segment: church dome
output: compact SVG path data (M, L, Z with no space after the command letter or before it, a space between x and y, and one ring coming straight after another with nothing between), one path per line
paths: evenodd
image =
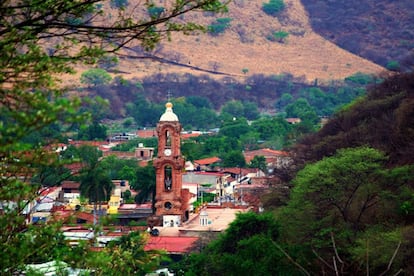
M166 103L166 109L164 113L161 117L159 121L179 121L177 116L173 111L172 109L173 105L171 102Z

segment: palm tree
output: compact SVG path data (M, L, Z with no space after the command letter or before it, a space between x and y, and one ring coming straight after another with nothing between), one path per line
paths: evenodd
M138 191L140 191L135 198L135 202L140 203L146 202L151 196L152 200L153 209L154 211L155 197L156 180L155 169L150 161L150 163L144 167L139 167L136 172L136 176L137 181L133 184L133 188Z
M88 198L90 203L94 203L94 213L97 214L97 207L101 202L109 200L110 195L113 187L113 184L106 169L99 160L100 155L101 155L100 151L93 147L85 146L80 147L80 156L84 164L84 167L81 172L81 178L80 187L81 195Z

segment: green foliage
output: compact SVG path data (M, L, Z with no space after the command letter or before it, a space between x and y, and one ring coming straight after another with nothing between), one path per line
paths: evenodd
M261 118L253 122L251 126L253 130L259 134L259 138L263 140L270 140L277 137L286 137L289 132L291 131L292 127L283 117L277 116L276 117L266 118Z
M268 275L300 275L299 273L287 265L288 263L276 242L279 232L278 224L270 214L256 214L249 212L250 213L238 214L236 218L230 225L223 235L211 243L198 254L192 254L185 258L180 262L172 267L175 272L182 271L187 275L259 275L263 276Z
M221 156L222 162L222 166L225 167L245 167L246 165L244 156L242 152L241 151L233 150Z
M133 125L134 121L133 122L133 118L126 118L123 122L122 124L124 128L128 129L129 128Z
M165 254L165 253L157 251L144 251L144 247L146 243L146 238L142 233L136 232L132 232L128 235L122 236L119 240L110 242L108 246L101 251L95 252L88 255L86 261L86 265L89 269L93 270L95 275L145 275L150 272L155 270L159 267L161 262L165 262L169 260Z
M302 132L305 133L311 132L315 125L319 122L319 118L314 108L311 106L307 100L303 98L300 98L291 104L288 104L285 109L287 118L288 117L294 117L299 118L302 120L300 124L298 124L298 126L303 127Z
M81 74L81 83L94 86L101 86L109 83L112 79L111 75L105 70L100 68L94 68L86 71Z
M91 125L87 126L83 126L79 129L78 134L78 139L81 140L85 140L89 141L94 140L105 140L107 137L107 128L106 126L95 121Z
M212 104L210 100L208 98L199 96L188 96L190 97L186 97L186 102L191 105L192 105L197 108L206 108L210 109L212 108Z
M135 101L126 105L127 112L130 116L134 118L135 121L138 126L154 126L159 119L159 117L164 111L162 106L150 103L148 101L142 94L137 94Z
M298 244L311 246L317 250L319 256L325 259L332 258L333 240L336 248L340 253L342 259L346 259L349 271L355 271L367 261L362 258L362 251L371 249L364 248L369 236L369 248L387 248L388 252L380 252L385 255L382 261L375 257L377 268L386 266L388 257L392 255L397 244L398 238L394 238L390 244L386 244L378 235L373 236L373 232L379 234L378 227L383 227L383 231L388 232L389 222L399 217L396 198L402 197L400 188L405 181L401 179L401 174L406 174L401 171L396 175L393 171L386 168L387 157L380 151L366 147L339 150L333 157L327 157L316 163L307 165L303 170L299 171L294 181L294 185L288 205L281 210L279 219L283 222L283 235L287 242L293 241ZM379 273L374 267L370 267L372 272ZM409 254L402 258L410 258ZM354 248L355 243L360 244Z
M400 68L401 67L398 61L393 60L388 62L387 61L386 68L389 70L394 71L398 71Z
M262 10L267 14L275 17L276 16L285 8L285 4L283 0L269 0L269 2L265 3L262 4Z
M375 80L374 76L367 74L363 74L365 73L357 72L359 73L355 73L355 74L345 78L345 82L346 81L358 84L363 85L371 84L375 82Z
M259 117L259 113L257 103L252 102L248 101L242 102L238 100L234 100L227 102L222 106L221 111L221 117L226 116L230 115L230 116L235 118L238 119L241 117L247 118L249 120L254 120L258 118Z
M288 93L283 93L281 97L276 101L275 106L278 110L283 110L285 106L293 102L294 99L292 95Z
M213 35L218 35L222 33L227 29L230 27L230 22L233 20L230 18L217 18L216 21L209 25L208 28L209 33Z
M269 41L274 41L282 43L286 42L286 38L288 37L289 33L285 31L273 31L271 34L266 37Z
M247 121L243 117L239 117L239 119L235 119L224 122L220 129L219 134L224 136L237 138L238 139L249 131L249 127Z
M165 8L160 6L152 6L148 7L148 13L152 18L156 18L160 17L163 12L164 12Z
M88 117L77 113L81 103L78 97L66 98L60 82L62 74L73 73L74 63L94 64L107 53L113 53L123 48L125 42L133 40L146 49L153 49L162 38L174 31L186 33L205 29L205 26L186 21L172 22L174 18L190 12L205 11L219 12L226 10L226 4L216 0L198 1L178 1L158 20L137 16L131 17L129 13L122 9L108 20L110 15L104 12L101 1L63 1L40 1L24 2L2 1L0 11L0 90L2 101L0 108L0 154L1 158L0 175L5 176L0 179L0 199L3 209L0 215L0 240L2 251L0 274L11 275L20 274L24 264L63 259L67 263L83 266L86 260L93 261L103 261L93 268L97 271L107 269L103 275L112 275L130 267L129 263L122 265L132 251L125 251L125 256L117 258L119 251L114 250L109 254L100 258L84 258L90 252L83 246L71 248L66 247L60 243L62 237L57 230L58 225L52 222L34 227L25 224L26 208L38 196L39 182L29 185L26 180L39 175L42 169L56 161L57 155L33 139L26 139L29 134L45 129L54 124L68 125L85 121ZM101 187L108 183L103 170L99 167L90 167L84 173L84 183L96 183L102 179ZM134 264L150 264L153 259L145 259L141 262L138 250L134 250ZM93 84L108 82L107 76L97 82L86 76L84 80ZM163 24L163 34L156 31L159 24ZM137 10L146 5L142 3L137 5ZM91 199L100 199L99 194ZM115 269L111 270L109 264Z
M210 101L205 98L199 97L190 97L188 98L180 98L171 101L174 105L173 109L179 118L181 123L187 128L192 129L208 129L216 126L217 116L215 112L209 106L211 105Z
M408 164L412 163L411 155L406 153L413 151L408 141L413 137L410 125L414 125L413 116L412 99L414 91L412 88L414 79L412 73L395 75L370 88L366 96L360 98L344 109L339 112L323 127L322 131L307 138L307 143L313 147L306 146L302 148L311 159L318 160L323 156L332 155L336 149L340 148L361 146L366 145L384 150L390 156L392 164ZM347 95L349 91L343 90L343 96Z
M127 7L129 3L128 4L128 0L111 0L111 7L118 8L125 8Z
M267 167L266 160L264 156L254 156L254 157L250 162L249 167L252 168L256 168L260 170L265 173L267 172Z
M108 174L108 172L99 160L101 154L96 148L88 146L83 146L79 149L79 153L82 161L85 165L81 172L80 183L80 187L81 195L88 198L89 202L98 203L109 200L109 199L113 185L111 180Z
M140 203L147 202L151 198L155 203L155 190L156 182L155 169L150 162L147 166L143 167L138 167L136 171L136 179L137 179L136 183L132 183L131 187L135 190L139 190L140 192L135 198L135 202Z

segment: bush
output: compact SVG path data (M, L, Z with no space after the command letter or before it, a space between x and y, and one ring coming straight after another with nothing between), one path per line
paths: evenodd
M266 37L270 41L284 43L289 34L288 32L282 31L275 31Z
M386 68L389 70L394 71L398 71L400 69L400 65L398 61L392 60L394 61L390 61L386 64Z
M97 86L108 84L112 79L111 75L109 74L106 70L98 68L92 68L82 73L80 78L81 82L88 85Z
M357 84L364 85L370 84L375 82L374 78L372 75L366 74L359 72L356 73L346 78L345 77L345 81L350 82Z
M149 15L153 18L156 18L160 16L163 11L164 13L164 7L151 6L153 7L149 7L148 10Z
M229 26L230 28L230 22L233 20L230 18L218 18L217 20L207 27L210 34L215 35L217 35L224 32Z
M285 4L284 4L283 0L271 0L267 3L263 3L262 8L263 11L267 14L273 16L277 16L277 14L285 8Z
M128 0L111 0L110 5L113 8L123 8L127 7L129 3L128 4Z

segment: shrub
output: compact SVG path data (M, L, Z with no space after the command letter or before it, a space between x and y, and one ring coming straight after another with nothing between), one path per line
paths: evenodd
M217 35L224 32L229 26L230 28L230 22L233 20L230 18L218 18L217 20L207 27L210 34L215 35Z
M105 70L104 69L96 68L92 68L82 73L81 78L81 83L88 84L86 85L98 86L108 84L112 79L111 75Z
M386 68L389 70L394 71L398 71L400 69L400 65L398 61L392 60L393 61L389 61L386 65Z
M285 4L284 4L283 0L271 0L267 3L263 3L262 8L263 11L267 14L273 16L277 16L277 14L285 8Z
M156 18L160 16L163 11L164 13L164 7L162 7L152 6L148 8L148 12L149 14L152 18Z
M287 37L288 37L289 33L284 31L275 31L268 35L267 38L270 41L276 41L282 43L284 43L285 42Z
M128 4L128 0L111 0L110 5L113 8L123 8L127 7L129 3Z
M374 78L372 75L366 74L359 72L356 73L346 78L345 77L345 81L354 83L356 84L365 85L376 82L375 81Z

